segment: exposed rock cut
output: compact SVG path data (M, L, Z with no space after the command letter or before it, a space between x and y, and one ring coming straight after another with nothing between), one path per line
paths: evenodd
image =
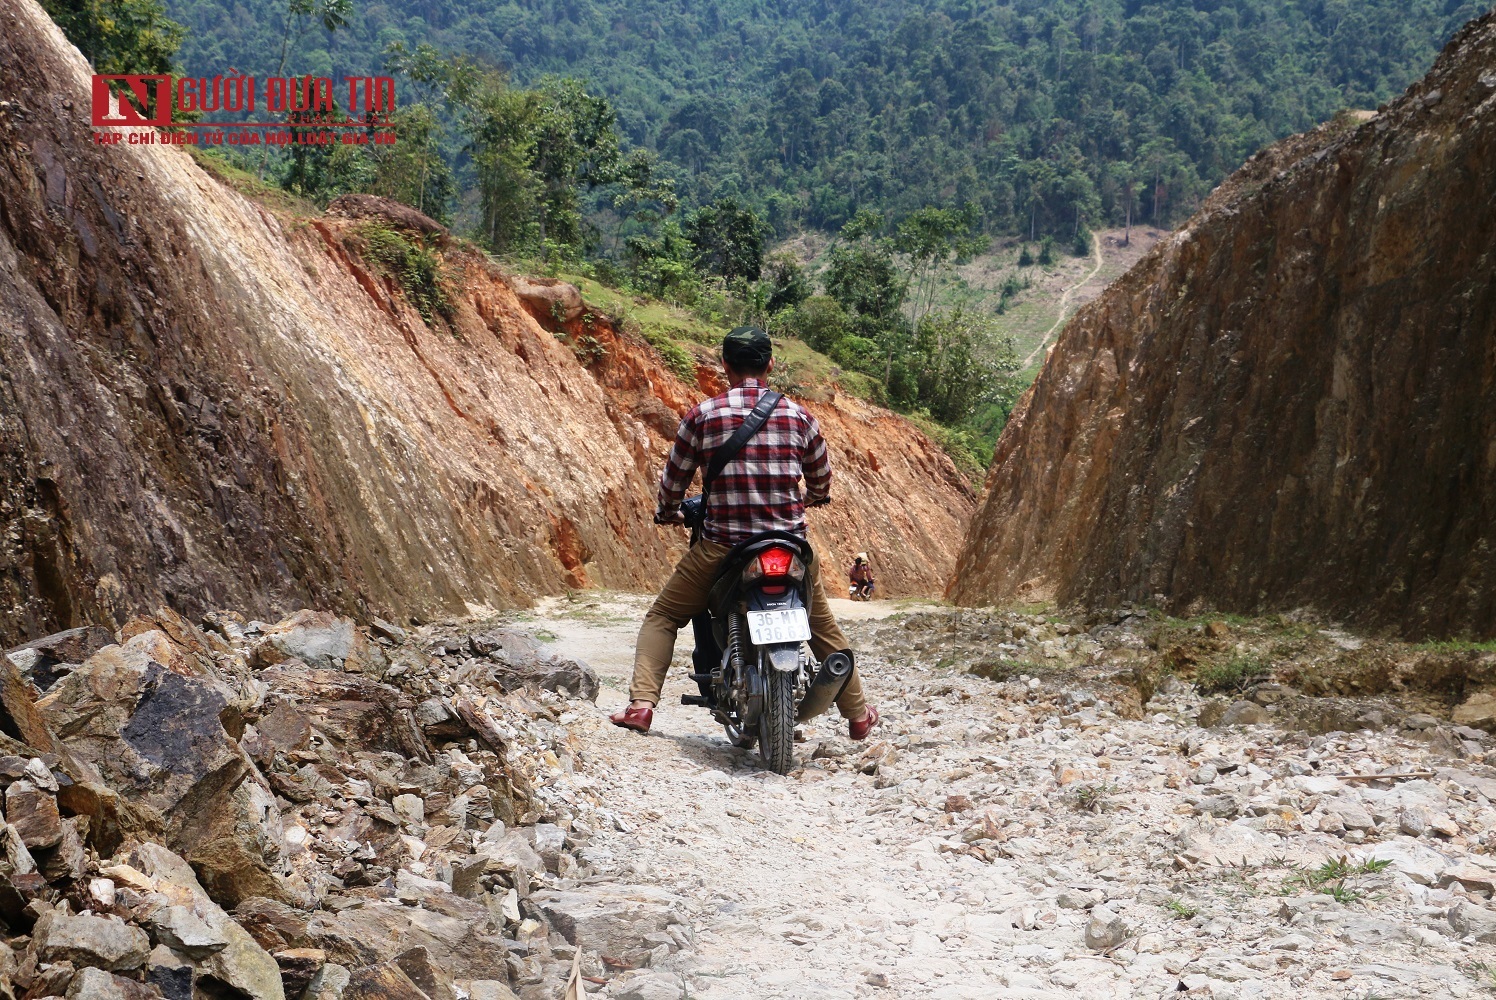
M590 372L567 345L536 322L497 267L414 212L367 196L345 198L321 219L277 215L217 182L181 147L93 143L88 66L33 0L0 2L0 320L0 644L87 622L114 623L164 603L194 617L214 607L239 607L268 618L305 606L407 621L484 605L509 608L569 587L648 589L658 583L683 545L682 533L650 523L665 430L700 394L670 374L640 339L618 335L611 364L634 373L632 382ZM881 411L833 405L822 418L848 473L823 538L837 561L861 547L920 554L885 565L887 592L933 592L948 575L971 505L949 460L911 425ZM426 319L399 281L358 251L369 226L382 226L443 256L449 308ZM863 477L851 459L873 446L884 472ZM646 426L634 414L647 397L658 419Z
M1000 439L981 508L959 561L950 592L962 604L1032 599L1107 605L1127 600L1250 611L1311 607L1336 618L1418 634L1496 636L1496 192L1496 21L1488 14L1457 35L1426 79L1365 124L1334 123L1260 153L1212 195L1200 213L1072 321Z

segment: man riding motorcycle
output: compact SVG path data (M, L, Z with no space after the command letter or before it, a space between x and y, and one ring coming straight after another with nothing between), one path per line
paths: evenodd
M858 553L849 571L850 589L850 595L853 599L870 600L874 591L875 581L868 558L866 553Z
M806 536L804 508L829 503L831 472L828 451L816 420L800 405L785 397L714 481L700 538L682 558L646 616L638 635L629 706L609 717L615 725L647 733L671 661L678 631L704 610L719 565L735 544L762 532L780 530ZM660 524L684 524L680 508L697 468L705 468L714 450L726 444L768 388L764 378L773 366L771 340L758 327L738 327L725 337L721 353L729 390L697 405L682 419L660 483L655 521ZM822 662L834 652L853 654L831 611L816 567L812 563L809 614L812 652ZM863 740L880 719L877 709L866 704L856 666L835 702L842 717L848 719L851 739ZM803 499L798 485L803 472L806 487Z

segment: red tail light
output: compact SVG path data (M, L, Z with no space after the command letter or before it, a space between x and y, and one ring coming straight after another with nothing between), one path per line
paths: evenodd
M790 576L794 555L788 548L775 547L766 550L759 555L758 559L763 575L770 578Z

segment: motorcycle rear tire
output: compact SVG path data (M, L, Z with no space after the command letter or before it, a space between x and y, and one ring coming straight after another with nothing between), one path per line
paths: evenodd
M794 731L796 706L795 701L796 678L794 674L772 669L767 670L765 701L759 721L759 755L765 767L776 774L786 775L793 766Z

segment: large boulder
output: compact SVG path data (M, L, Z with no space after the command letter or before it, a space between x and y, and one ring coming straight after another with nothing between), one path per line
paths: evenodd
M648 935L664 932L670 924L682 922L680 897L662 889L648 886L599 886L587 886L585 891L547 890L533 894L530 900L545 916L552 926L572 945L621 958L631 958L654 947L645 939Z
M319 910L307 920L304 937L287 942L290 946L320 948L329 962L355 969L379 963L417 948L424 948L430 962L455 978L507 980L508 953L493 914L483 904L446 894L441 898L432 897L420 906L407 906L391 901L373 901L335 914Z
M290 660L298 660L314 668L330 670L363 670L372 664L374 649L352 620L326 611L302 610L271 626L264 629L251 654L251 663L258 667L270 666Z
M74 915L48 908L37 920L32 932L33 944L38 960L47 963L70 961L76 966L87 966L110 970L130 970L143 967L152 947L145 931L118 918L93 915Z
M600 685L596 674L586 663L549 653L532 637L513 629L499 628L476 633L470 639L475 652L491 660L490 676L506 690L520 689L561 691L590 700L595 699Z
M574 285L557 279L533 278L517 275L507 275L507 281L525 308L542 326L553 331L580 318L585 310L585 303L578 288Z
M223 719L236 717L240 694L218 677L210 675L200 659L158 630L151 630L96 652L37 703L41 715L72 753L100 775L103 783L143 811L165 834L170 845L192 863L212 893L230 905L251 895L285 897L291 892L282 880L283 830L272 792L243 750L224 728Z
M113 632L101 626L91 625L66 630L31 641L6 651L5 655L33 685L43 691L50 687L57 679L98 650L115 642Z
M122 879L134 883L147 899L150 924L158 940L172 949L174 954L192 963L199 977L205 976L255 1000L285 1000L279 965L245 928L231 918L210 896L185 860L159 844L145 843L136 847L129 856L130 873L118 868L112 871Z
M438 223L415 209L394 200L367 194L347 194L334 199L328 206L327 212L328 216L358 220L372 220L392 225L424 235L444 234L448 231Z
M1456 724L1484 730L1496 733L1496 691L1481 691L1472 695L1456 708L1452 714L1452 721Z
M162 994L151 986L96 968L86 968L79 971L73 978L67 989L66 997L70 1000L154 1000L160 1000Z
M430 762L430 750L415 720L415 702L399 690L355 673L310 667L296 659L262 671L259 679L268 686L266 705L275 706L260 719L266 722L266 737L297 744L303 737L303 724L341 751L393 752L407 758Z

